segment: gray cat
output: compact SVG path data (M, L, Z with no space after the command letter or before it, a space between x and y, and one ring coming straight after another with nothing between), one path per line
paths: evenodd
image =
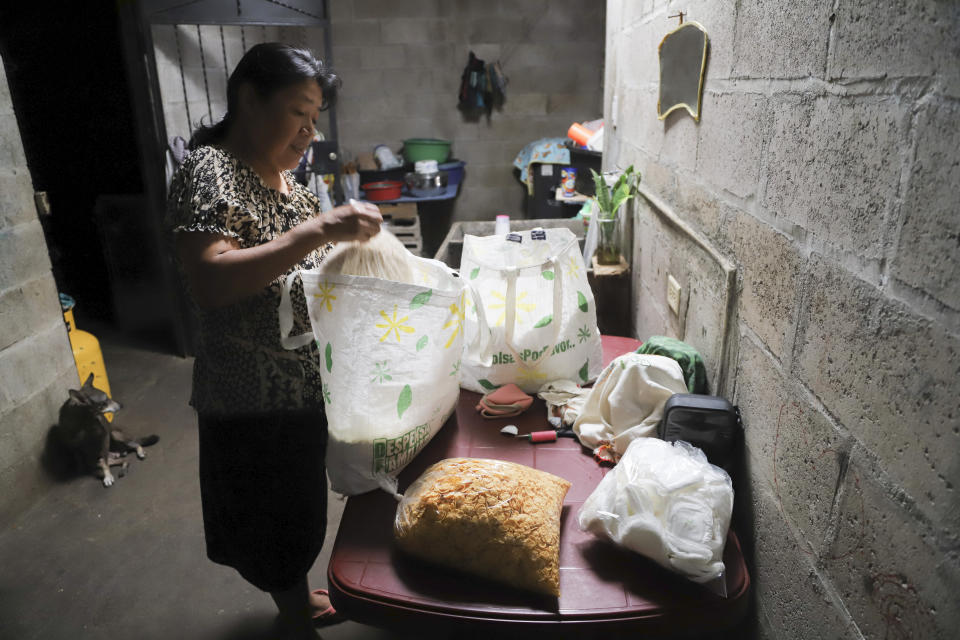
M91 373L81 388L69 390L70 398L61 406L58 423L53 429L51 434L56 443L73 454L78 471L85 473L90 472L101 478L105 487L111 486L116 480L110 470L110 466L121 466L120 476L124 475L128 463L124 458L131 451L135 451L138 458L146 458L143 447L155 444L160 439L155 435L139 438L131 438L108 420L104 414L118 412L122 407L103 391L93 386L93 374Z

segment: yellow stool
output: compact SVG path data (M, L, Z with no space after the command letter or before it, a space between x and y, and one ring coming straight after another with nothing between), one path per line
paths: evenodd
M68 334L81 386L92 372L94 376L93 386L112 397L104 361L98 339L90 333L76 328L73 310L75 303L71 297L64 294L60 294L61 307L68 330ZM110 422L113 418L113 413L106 413L105 415Z

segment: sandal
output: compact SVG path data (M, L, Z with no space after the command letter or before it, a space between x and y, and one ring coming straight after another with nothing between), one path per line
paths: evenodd
M335 624L343 621L344 619L331 604L325 609L317 613L312 616L313 623L315 627L320 627ZM311 594L313 594L330 597L327 589L319 589L311 590Z

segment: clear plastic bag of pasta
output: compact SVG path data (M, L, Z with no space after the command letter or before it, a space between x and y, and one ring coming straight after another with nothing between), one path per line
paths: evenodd
M394 531L398 546L411 555L516 587L552 596L559 596L559 546L561 509L570 483L554 475L515 463L500 460L465 458L450 458L432 465L407 489L397 508Z

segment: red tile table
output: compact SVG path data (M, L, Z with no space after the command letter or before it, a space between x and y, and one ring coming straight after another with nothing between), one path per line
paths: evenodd
M556 443L530 444L527 440L507 438L499 433L502 426L516 423L521 434L548 428L544 403L539 398L525 414L509 419L485 420L474 410L480 395L463 390L455 413L420 455L399 475L401 492L433 462L450 457L466 456L510 460L556 474L571 481L562 514L559 599L533 595L453 571L437 568L398 552L393 542L392 526L397 502L385 492L377 491L348 498L328 567L329 588L334 606L352 620L397 630L420 631L463 628L467 624L471 630L556 636L621 634L625 632L664 635L712 632L736 624L747 611L750 580L736 535L730 531L724 554L728 597L724 599L663 569L652 562L581 531L576 522L578 509L606 473L576 441L562 437ZM603 336L604 363L639 346L635 339Z

